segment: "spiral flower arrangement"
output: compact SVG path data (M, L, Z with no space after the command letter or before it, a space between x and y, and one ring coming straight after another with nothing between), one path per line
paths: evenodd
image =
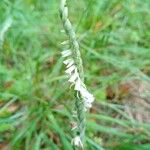
M77 117L77 125L71 130L77 129L77 133L75 137L72 140L72 144L78 147L84 148L83 147L84 135L85 129L86 119L85 115L88 110L92 107L92 104L94 100L94 96L88 91L85 84L84 83L84 77L82 61L78 42L76 38L76 35L74 31L70 21L68 18L68 8L66 2L66 0L61 0L60 7L60 14L64 29L69 38L69 41L62 42L63 45L69 45L69 48L63 51L62 54L62 58L63 56L65 60L62 62L66 65L66 69L65 72L68 76L69 78L68 82L69 81L74 88L74 89L76 96L76 100L75 104Z

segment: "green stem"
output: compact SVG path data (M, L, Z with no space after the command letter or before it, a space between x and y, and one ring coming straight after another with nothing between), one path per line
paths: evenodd
M81 78L82 82L84 82L84 75L82 61L80 52L79 47L78 41L77 40L76 35L69 19L68 18L68 9L66 4L66 0L61 0L60 11L60 13L62 21L64 28L65 31L69 38L69 41L71 49L73 53L73 58L75 62L75 64L78 70L80 78ZM78 125L78 129L79 133L76 133L79 135L82 142L82 143L84 142L85 126L86 118L85 116L84 105L82 97L76 91L76 100L75 105L77 112Z

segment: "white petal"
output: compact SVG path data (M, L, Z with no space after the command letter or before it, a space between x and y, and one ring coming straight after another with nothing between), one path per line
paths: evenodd
M81 82L80 78L78 78L75 84L75 90L80 91L81 89Z
M66 57L72 54L71 50L66 50L62 52L60 53L62 53L62 57Z
M76 146L84 148L83 147L83 145L81 140L79 136L75 136L77 137L73 138L71 143Z
M67 68L71 67L74 63L74 60L72 60L68 63Z
M93 94L92 96L90 93L84 98L87 99L88 102L93 102L94 100Z
M65 6L63 12L64 10L63 15L66 19L68 16L68 8L66 7Z
M68 59L62 62L66 65L70 64L68 63L70 62L74 59Z
M84 98L89 100L91 102L95 101L94 100L94 99L93 95L88 92L88 90L82 87L80 93L81 91L81 94Z
M75 72L70 78L68 81L72 83L75 83L75 81L78 77L78 74L75 70Z
M80 91L82 96L85 97L89 97L90 95L90 94L87 90L87 88L86 90L83 86Z
M87 92L86 87L85 89L82 85L81 91L80 91L84 96Z
M86 108L91 108L92 106L92 104L87 102L84 103L84 104Z
M70 75L71 75L74 70L76 69L75 65L74 65L70 67L65 71L65 72Z

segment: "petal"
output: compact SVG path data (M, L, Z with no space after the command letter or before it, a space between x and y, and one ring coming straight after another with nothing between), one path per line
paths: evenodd
M75 81L78 77L78 73L76 72L72 75L71 75L70 79L68 81L72 83L75 83Z
M84 102L85 107L87 108L91 108L92 106L92 104L87 102Z
M75 90L80 91L81 89L81 82L80 78L78 78L75 84Z
M71 75L74 70L76 69L75 65L74 65L70 67L65 71L65 72L70 75Z
M80 145L83 149L83 145L81 140L79 136L75 136L77 137L73 138L71 143L74 145L79 147Z
M64 60L63 63L66 65L70 64L68 63L70 62L74 59L66 59L68 60Z
M67 68L71 67L74 63L74 60L72 60L68 63Z
M87 90L87 89L82 86L81 90L80 91L82 96L85 97L89 97L90 95L90 94Z
M62 52L62 57L66 57L72 54L71 50L66 50Z

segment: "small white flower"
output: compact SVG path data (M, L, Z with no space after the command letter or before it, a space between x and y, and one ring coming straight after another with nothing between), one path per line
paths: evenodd
M91 94L89 92L86 88L85 84L84 84L80 78L77 67L75 65L73 58L71 58L71 57L67 59L62 62L66 65L66 69L67 68L65 72L69 75L69 79L68 81L74 85L74 90L77 91L78 91L83 99L84 105L85 106L84 110L86 111L90 108L92 107L92 103L94 100L94 96ZM71 55L72 53L70 49L68 50L66 50L62 52L62 56L65 57L67 57Z
M74 60L71 60L66 67L68 68L72 66L74 64Z
M75 69L75 73L72 75L71 76L69 80L68 81L72 83L76 83L75 82L78 77L77 69Z
M76 81L74 90L79 91L81 90L81 79L79 77Z
M71 50L66 50L62 52L61 51L62 57L66 57L71 55L72 54Z
M74 59L69 58L71 59L64 60L63 63L66 65L70 64L68 63L70 62Z
M64 72L70 75L72 74L72 72L76 69L75 65L73 65Z
M67 18L68 16L68 8L66 6L64 9L64 17Z
M86 108L91 108L92 106L91 102L84 102Z
M83 147L83 145L81 140L79 136L75 136L77 137L73 138L71 143L76 146L84 148Z

